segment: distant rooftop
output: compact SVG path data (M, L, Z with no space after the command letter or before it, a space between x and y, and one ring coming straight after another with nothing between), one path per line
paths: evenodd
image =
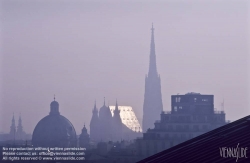
M120 110L120 116L123 124L127 126L130 129L137 132L142 132L142 128L134 112L132 107L130 106L118 106L118 110ZM115 106L109 106L112 116L114 116L114 114Z
M189 92L184 95L202 95L200 93L190 92Z

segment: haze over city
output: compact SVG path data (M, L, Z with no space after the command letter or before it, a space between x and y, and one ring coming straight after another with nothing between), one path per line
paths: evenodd
M248 12L247 1L243 0L233 1L228 0L220 1L176 1L172 0L160 1L73 1L36 1L26 0L20 1L2 0L1 19L1 71L0 132L9 132L13 111L17 120L20 113L22 117L24 130L28 133L32 133L34 128L38 121L49 113L50 102L53 101L54 95L59 104L59 112L68 118L75 127L78 134L85 123L88 130L95 99L99 109L102 105L105 96L107 105L115 105L116 98L119 105L132 106L137 116L141 122L145 84L145 76L148 72L149 62L151 27L154 22L157 70L161 77L161 87L163 106L164 111L170 110L170 95L183 94L190 92L195 92L214 95L216 109L221 111L221 104L224 98L224 109L226 113L226 119L233 121L249 114L248 53Z

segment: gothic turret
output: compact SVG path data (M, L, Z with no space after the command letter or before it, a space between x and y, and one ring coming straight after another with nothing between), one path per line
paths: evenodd
M118 141L122 139L122 133L123 125L120 115L120 110L118 109L118 105L116 100L116 104L113 117L113 139L114 141Z
M25 138L25 132L23 130L22 122L21 115L19 115L18 126L17 125L16 139L19 140L24 140Z
M117 101L116 99L116 104L114 112L114 119L115 119L121 122L120 113L120 109L119 111Z
M154 34L154 29L152 24L151 32L151 36L150 55L149 68L148 75L146 75L145 82L145 92L144 96L143 113L143 130L145 133L148 128L152 128L154 127L154 123L155 121L160 119L160 115L163 110L162 100L161 89L161 82L160 77L157 72L156 59L155 49Z
M105 98L104 100L104 104L100 109L99 114L100 128L99 132L100 134L101 140L105 141L109 141L112 140L112 116L109 106L106 106L105 103Z
M99 141L99 122L98 111L96 107L96 103L95 101L94 109L92 111L92 116L90 124L90 136L91 140L95 141Z
M10 139L14 141L15 141L16 137L16 128L14 114L13 112L12 123L10 127L10 134L9 132L10 136Z

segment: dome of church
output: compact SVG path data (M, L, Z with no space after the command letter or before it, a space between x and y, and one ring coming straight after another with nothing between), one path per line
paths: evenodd
M56 101L52 101L50 105L51 106L58 106L59 108L59 103Z
M45 147L69 147L76 146L77 139L76 134L74 127L68 119L61 115L60 116L59 109L59 103L55 101L52 101L50 105L50 114L39 121L35 128L33 132L32 139L32 143L34 146Z

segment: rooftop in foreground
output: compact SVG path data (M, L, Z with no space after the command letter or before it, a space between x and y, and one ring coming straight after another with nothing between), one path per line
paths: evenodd
M141 162L151 163L155 162L159 163L168 162L176 162L180 163L193 162L211 162L215 163L228 162L250 162L250 151L245 149L250 148L250 116L245 117L211 131L194 138L163 151L140 161ZM237 151L241 149L245 150L246 157L241 150L237 159L237 153L234 158L233 156L229 157L227 152L223 153L224 147L228 149L232 149ZM228 156L226 159L225 156Z

